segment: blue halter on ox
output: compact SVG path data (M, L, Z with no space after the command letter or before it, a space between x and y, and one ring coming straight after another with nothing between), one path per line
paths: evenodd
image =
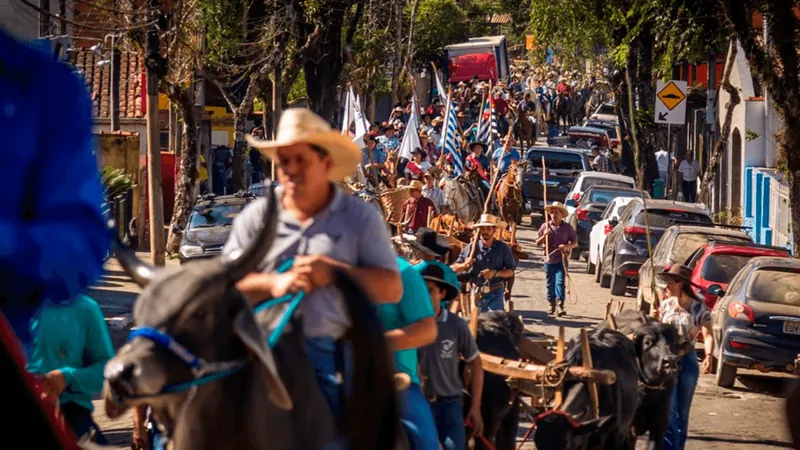
M185 382L175 383L164 386L159 393L146 396L148 397L171 393L185 392L192 388L222 379L239 371L247 365L247 360L242 360L219 362L208 362L198 357L166 333L151 327L141 327L131 331L127 340L131 341L137 337L149 339L156 344L170 351L188 365L192 370L194 378ZM268 344L270 348L274 348L290 319L305 296L305 292L299 292L295 294L287 294L279 298L267 300L254 307L254 314L279 304L289 303L287 308L277 324L268 337ZM278 268L277 273L284 273L292 267L294 259L289 259Z

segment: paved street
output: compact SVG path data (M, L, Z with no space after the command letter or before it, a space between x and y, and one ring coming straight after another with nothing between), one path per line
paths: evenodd
M757 373L743 373L733 390L716 388L712 375L702 375L692 410L688 449L751 449L790 448L783 420L781 395L788 387L787 379L771 375L762 375ZM584 273L585 265L583 261L572 263L570 272L569 299L566 306L568 315L561 319L550 318L545 312L547 304L544 289L544 274L538 261L542 253L534 249L534 259L520 262L514 296L515 306L529 330L546 333L555 336L559 325L565 325L568 339L576 335L581 327L593 326L602 319L606 303L611 297L608 290L599 288L593 277ZM109 319L116 345L124 342L126 331L114 328L123 323L139 290L127 278L114 261L108 263L108 273L91 293L98 301ZM97 401L95 418L119 450L130 446L130 416L111 422L104 417L101 402ZM528 251L532 250L534 231L530 226L522 226L517 236ZM626 302L626 308L634 307L634 298L630 295L615 298ZM527 424L520 428L520 439L527 429ZM535 446L528 444L522 448L532 450ZM639 448L645 448L641 441Z

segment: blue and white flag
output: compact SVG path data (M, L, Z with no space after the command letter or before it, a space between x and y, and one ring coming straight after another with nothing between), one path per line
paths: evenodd
M464 164L459 150L460 146L458 135L458 125L457 120L456 105L448 97L445 125L445 132L442 141L442 145L444 153L452 158L455 176L458 176L464 173Z

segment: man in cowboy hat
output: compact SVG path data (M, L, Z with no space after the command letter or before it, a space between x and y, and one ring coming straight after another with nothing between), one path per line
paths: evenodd
M435 265L441 267L444 273L444 279L449 283L460 288L460 283L457 275L449 265L443 264L450 251L450 244L447 238L439 234L430 228L425 227L418 230L413 239L409 239L408 242L417 252L417 254L422 261L420 264Z
M430 199L435 205L437 213L441 213L443 211L446 204L445 198L442 189L435 185L435 176L429 171L423 175L424 183L422 191L423 197Z
M411 197L404 202L402 208L402 213L403 223L409 230L414 231L426 226L430 217L436 213L436 206L431 200L422 196L423 184L417 180L413 180L408 184L407 188L410 192Z
M493 156L493 164L499 172L498 181L507 173L512 161L519 161L521 157L518 150L513 147L515 143L514 137L510 135L506 135L502 141L502 147L495 150Z
M457 114L457 118L460 125L460 130L465 130L469 129L470 124L469 121L469 115L464 111L459 111Z
M429 400L437 430L439 442L444 450L465 449L465 436L462 395L462 374L460 370L460 360L462 357L471 371L470 392L473 400L468 417L472 424L476 435L480 435L483 427L481 412L481 402L483 387L483 370L478 347L465 321L442 307L442 303L458 297L459 290L457 286L446 281L444 273L440 266L424 263L414 267L422 274L427 286L434 310L438 332L434 343L419 350L420 372L425 381L425 392Z
M377 145L376 139L379 135L376 133L369 133L363 137L366 146L361 150L361 167L369 172L366 173L371 176L377 177L377 180L381 181L387 186L391 185L385 175L387 171L386 163L388 156L387 152L384 148Z
M433 127L428 133L429 137L430 137L431 141L437 148L440 147L442 136L442 128L443 120L439 115L433 119L431 123Z
M426 159L426 154L421 148L417 147L412 152L412 161L410 161L406 164L404 173L406 178L410 180L422 180L423 176L432 166Z
M347 365L347 361L337 360L337 348L350 323L342 299L333 285L334 269L343 270L359 281L369 297L377 304L399 302L403 290L395 253L385 224L375 209L358 198L342 192L334 182L351 174L360 160L361 152L351 139L332 129L328 123L308 109L292 108L284 112L278 125L276 141L249 141L252 146L259 149L277 165L280 185L276 190L278 222L276 238L264 261L262 273L252 273L241 280L236 286L254 305L266 299L281 297L288 293L303 291L308 293L300 307L307 343L307 354L315 370L318 383L335 415L340 413L341 386L336 375L337 366ZM256 239L253 230L262 230L268 197L250 203L236 218L229 238L222 251L229 256L249 247L251 239ZM277 275L273 270L276 265L293 259L291 270Z
M555 314L558 305L558 316L565 316L564 303L565 295L566 257L570 251L578 246L578 238L574 229L563 220L568 214L566 207L560 202L556 202L545 207L546 214L551 218L540 227L535 245L540 246L546 243L545 256L545 265L547 289L547 299L550 304L549 314Z
M381 132L383 135L376 138L379 145L383 147L387 152L396 151L400 144L399 138L395 137L395 127L391 124L387 124L381 128Z
M419 136L421 148L425 153L427 158L427 162L432 166L436 166L439 160L441 153L437 146L433 143L431 141L428 133L433 130L433 126L426 131L420 131Z
M477 228L480 236L475 254L472 255L472 242L465 247L452 268L457 273L469 271L472 289L479 289L482 294L482 298L477 305L482 312L504 310L504 300L505 280L513 276L516 265L510 246L495 238L496 230L505 228L506 224L497 217L490 214L484 214L473 227Z

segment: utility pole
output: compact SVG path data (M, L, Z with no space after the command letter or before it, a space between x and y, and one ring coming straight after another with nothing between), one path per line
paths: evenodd
M67 35L66 9L66 0L59 0L59 12L58 33L61 37Z
M272 108L273 114L272 122L273 139L277 141L277 132L279 120L282 112L281 80L281 72L280 68L275 68L273 75ZM270 180L274 181L276 177L274 159L271 159L271 175Z
M148 156L147 160L148 198L148 207L150 230L150 244L152 264L158 266L165 266L165 239L163 197L163 186L160 149L160 129L158 121L158 90L159 78L165 75L166 61L160 53L160 42L158 25L154 25L147 33L147 43L145 59L147 73L146 100L147 98L146 117ZM149 0L149 5L153 19L162 20L160 0Z
M46 37L50 35L50 0L40 0L39 5L40 10L39 13L39 37L41 38Z
M111 79L109 101L110 102L109 109L111 113L110 120L111 131L120 131L120 76L121 54L120 50L116 47L116 36L111 35L111 43L112 47L111 54L111 62L110 71Z

